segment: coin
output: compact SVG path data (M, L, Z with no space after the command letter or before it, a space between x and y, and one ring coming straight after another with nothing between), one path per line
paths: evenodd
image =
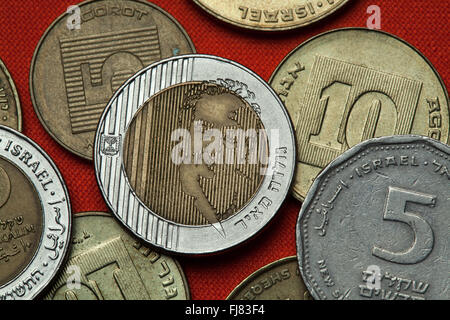
M13 80L10 74L2 60L0 60L0 125L7 126L18 131L22 131L22 118L21 107L19 98L18 93Z
M305 26L322 19L331 14L343 6L349 0L329 0L325 1L319 0L313 0L309 1L303 0L266 0L262 1L258 0L230 0L226 1L214 0L195 0L193 1L210 14L223 21L240 27L257 30L270 31L276 31L287 30L300 27Z
M203 254L221 251L237 245L253 236L271 220L286 197L294 171L295 147L293 132L286 110L273 90L253 72L234 62L219 57L204 55L186 55L165 60L144 69L134 76L113 96L100 120L95 143L95 172L102 194L112 211L134 234L151 244L169 251L190 254Z
M28 138L14 130L4 126L0 126L0 300L33 299L45 288L55 275L62 263L66 253L71 232L71 213L68 195L64 182L58 170L52 161L41 148Z
M190 298L188 284L181 268L177 261L150 248L143 245L127 233L108 213L87 212L75 215L73 231L72 247L69 259L46 296L46 300L186 300Z
M294 196L299 200L303 200L316 176L332 160L350 147L364 140L375 137L413 133L431 137L446 143L449 136L449 119L448 96L445 86L434 68L424 56L409 44L392 35L380 31L365 29L352 28L331 31L320 35L304 43L292 51L278 67L271 77L270 83L284 102L293 121L297 137L298 162L296 175L293 185Z
M165 11L153 4L137 0L99 0L82 2L55 20L42 37L35 51L30 72L30 88L34 108L44 128L62 146L81 157L92 160L95 131L101 114L112 95L125 80L144 67L162 59L180 54L193 53L195 49L189 37L179 23Z
M263 267L252 274L238 285L230 294L226 300L312 300L301 278L298 266L297 257L291 256L271 263Z
M448 244L450 225L449 213L450 147L433 139L421 136L407 135L372 139L357 145L340 156L322 171L309 192L302 207L297 225L297 244L299 264L302 276L312 296L317 299L350 299L401 300L450 299L448 268L449 255Z

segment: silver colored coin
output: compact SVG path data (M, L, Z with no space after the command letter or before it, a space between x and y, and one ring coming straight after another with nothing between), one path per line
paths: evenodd
M45 152L35 143L25 136L5 126L0 126L0 266L0 300L27 300L35 298L52 280L60 268L66 255L70 241L72 216L67 189L61 175L53 162Z
M302 207L297 225L297 245L300 270L307 286L315 299L355 299L396 300L450 299L449 259L450 255L448 242L450 226L449 212L450 190L450 147L438 141L420 136L411 135L407 136L393 136L369 140L357 145L340 156L324 169L314 183Z
M186 55L165 60L145 68L130 79L116 92L102 115L96 135L94 152L96 176L104 198L116 217L138 237L151 244L172 252L188 254L203 254L222 251L237 245L253 236L271 220L281 205L288 193L295 165L295 145L293 131L287 112L276 94L267 83L253 72L234 62L219 57L204 55ZM216 151L211 154L212 164L202 157L211 145L206 146L204 138L200 143L200 152L195 148L197 122L205 136L214 128L225 135L208 139L218 142L228 153L228 147L232 148L231 158L221 158L225 152ZM258 150L255 158L249 156L251 139L245 139L244 149L233 150L237 140L229 140L228 129L242 130L245 134L258 131ZM183 142L181 148L192 145L194 149L183 149L183 154L188 156L187 162L174 162L173 153L180 147L177 130L184 132L192 139ZM243 163L234 162L240 150L246 150L241 159ZM255 163L250 164L250 158L257 159ZM195 162L200 154L200 164Z

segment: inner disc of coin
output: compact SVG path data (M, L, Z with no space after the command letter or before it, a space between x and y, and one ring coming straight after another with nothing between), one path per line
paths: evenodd
M219 85L209 83L189 82L165 89L148 100L138 112L128 128L123 147L123 156L124 166L129 183L140 199L150 210L164 218L173 222L186 225L206 225L223 221L242 209L253 197L261 185L265 171L262 159L267 159L267 138L264 132L264 127L258 116L249 104L237 94Z
M0 204L0 287L12 280L21 273L26 266L30 263L34 256L38 247L42 233L43 221L43 212L39 197L34 187L22 171L5 159L0 157L0 192L2 192Z

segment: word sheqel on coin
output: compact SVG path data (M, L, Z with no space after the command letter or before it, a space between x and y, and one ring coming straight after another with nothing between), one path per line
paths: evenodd
M69 259L44 299L52 300L189 300L189 288L183 272L176 260L155 251L143 245L125 232L121 226L115 221L111 215L105 213L88 212L75 215L73 229L72 247Z
M302 44L288 55L273 74L270 83L284 102L294 124L297 138L298 159L296 175L293 185L293 194L298 200L303 200L318 173L330 162L346 150L358 143L371 138L390 135L418 134L428 136L446 143L449 136L449 115L447 90L437 72L426 58L409 44L392 35L379 31L367 29L350 28L334 30L320 35Z
M150 2L134 0L100 0L96 1L84 1L61 16L48 28L36 48L30 70L30 88L33 104L40 121L49 134L60 144L68 150L84 158L92 160L95 131L100 117L111 96L127 79L142 68L162 59L181 54L194 53L195 49L189 37L179 23L165 11Z
M407 135L372 139L357 145L341 155L323 170L309 191L301 210L297 226L297 240L298 260L302 276L310 292L315 299L423 300L428 299L450 299L448 287L448 243L450 224L448 205L450 190L450 147L433 139L421 136Z
M219 57L200 55L188 55L166 60L142 70L128 81L113 97L101 118L95 144L95 168L101 191L113 212L132 232L149 243L173 252L199 254L221 251L247 240L271 220L287 195L294 169L295 149L293 132L286 110L272 89L254 73L238 64Z
M33 299L46 287L56 274L64 259L68 248L71 231L71 213L68 195L64 182L57 168L44 151L28 138L19 133L0 125L0 300Z

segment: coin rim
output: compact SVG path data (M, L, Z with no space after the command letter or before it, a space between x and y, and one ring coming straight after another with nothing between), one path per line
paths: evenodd
M274 32L281 31L285 31L308 26L327 17L331 15L346 5L346 4L352 0L344 0L340 5L335 7L333 10L329 11L325 14L321 15L316 18L303 23L295 24L296 25L275 28L267 27L261 27L251 26L246 24L242 24L230 19L229 19L222 15L207 7L199 0L192 0L193 2L206 12L220 21L228 23L233 25L239 27L249 30Z
M94 157L94 150L90 157L83 154L63 143L62 140L58 138L57 134L53 133L48 125L44 120L39 110L36 100L33 82L33 78L37 56L42 45L52 29L68 14L65 12L56 18L44 32L36 46L30 66L29 79L29 88L33 107L38 118L45 130L58 144L68 151L88 161L93 161ZM146 5L158 11L164 15L175 24L175 26L179 29L186 39L193 52L191 53L196 53L196 49L190 37L184 28L170 13L153 3L142 0L123 0L126 1L134 2ZM97 2L106 1L108 0L86 0L75 5L79 7L91 4Z
M246 287L248 286L248 283L252 281L257 277L265 273L270 270L283 264L286 262L297 262L297 256L293 255L295 256L288 256L272 262L258 269L251 274L246 278L239 283L229 294L226 298L225 300L235 300L235 298L239 293L241 291Z
M450 154L450 146L441 142L425 136L417 135L395 135L391 136L370 139L356 145L343 153L322 170L311 187L300 210L296 225L296 236L297 258L301 275L306 286L315 300L322 300L319 294L316 292L314 287L308 279L304 269L303 257L304 247L304 237L302 229L304 227L303 223L307 210L313 201L322 182L330 172L358 154L371 147L372 146L408 143L423 143L428 144L443 152Z
M295 135L291 121L288 112L279 97L266 81L260 77L257 73L235 61L214 55L204 54L188 54L167 58L152 64L141 70L125 82L114 94L101 116L96 133L94 147L94 159L95 173L98 186L105 201L118 221L138 238L151 245L165 251L175 254L190 256L198 256L216 254L227 251L252 239L264 229L274 218L285 201L289 194L295 172L296 156L296 146ZM209 249L201 252L197 249L180 251L176 249L172 249L153 242L140 235L134 230L116 213L107 196L105 196L106 192L98 169L97 171L100 152L96 152L99 148L99 143L102 133L101 128L107 114L114 100L116 100L120 93L138 78L151 69L157 68L159 64L164 64L172 60L183 59L190 59L209 59L230 64L242 71L246 72L259 82L264 87L271 92L272 96L278 104L282 113L286 120L291 134L291 140L289 144L292 148L294 164L288 177L288 184L284 191L284 195L279 198L284 200L281 200L278 206L271 210L271 214L265 224L259 226L259 228L252 231L253 233L243 239L239 243L229 244L218 249ZM133 188L129 187L133 197L147 209L149 213L161 220L180 227L190 229L208 228L213 227L211 224L199 226L192 226L176 223L165 218L155 213L149 209L135 193ZM262 192L260 187L244 207L226 220L232 219L236 215L246 209L257 195ZM125 176L126 183L130 184L126 175ZM120 157L120 166L122 166L123 161ZM138 108L136 113L140 110ZM127 127L125 132L129 129Z
M38 289L33 288L27 290L31 293L27 297L27 299L31 300L37 297L45 290L58 274L63 263L65 263L69 250L70 244L72 237L72 215L71 204L68 189L61 173L55 163L45 151L35 142L20 132L3 125L0 125L0 132L3 130L9 132L12 136L16 135L18 139L22 139L31 146L47 161L49 166L53 169L63 192L64 192L68 212L67 223L67 235L64 239L65 241L65 245L63 249L61 249L61 256L58 262L49 274L47 271L40 279L43 279L42 284ZM0 290L8 291L11 287L11 284L15 283L27 270L36 258L38 256L39 248L43 246L43 237L46 233L44 229L41 234L40 243L37 250L33 257L26 267L15 277L4 285L0 287ZM42 194L36 191L40 200L41 206L44 201ZM43 210L43 217L45 222L45 210Z
M415 52L419 54L424 60L435 74L440 84L443 89L447 104L447 109L450 117L450 106L449 95L445 84L442 78L436 69L428 58L419 50L414 46L405 40L391 33L382 30L378 30L360 27L346 27L344 28L340 28L327 31L312 37L302 43L290 51L283 59L278 65L271 75L268 81L269 85L275 90L272 85L275 77L280 70L287 61L299 50L308 45L312 42L324 36L329 35L333 33L351 31L362 31L380 33L399 41L404 44ZM306 196L301 195L299 190L298 192L295 187L296 185L295 179L292 184L292 194L295 198L301 202L304 202ZM447 139L447 143L450 139L450 130ZM296 123L294 123L294 132L296 129ZM296 140L298 135L295 132ZM298 119L292 119L292 121L296 121ZM285 106L286 110L289 109Z
M12 77L3 60L1 58L0 61L0 68L6 76L13 93L14 98L16 105L17 111L18 127L17 129L13 128L11 128L17 131L22 132L23 128L22 110L19 95L16 87Z

